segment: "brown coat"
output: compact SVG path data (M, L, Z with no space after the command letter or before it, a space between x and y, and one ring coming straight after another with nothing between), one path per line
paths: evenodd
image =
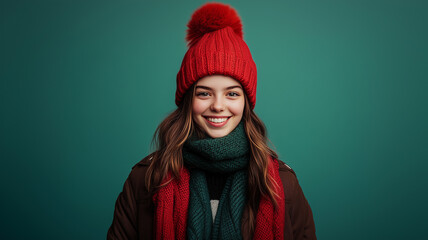
M115 206L113 221L107 233L107 239L111 240L115 239L127 239L132 240L153 239L153 224L154 206L152 200L152 194L147 191L144 185L144 181L146 172L151 159L149 155L135 165L124 184L123 190L118 197ZM286 216L284 230L284 240L316 239L314 222L311 209L304 195L293 170L285 164L279 161L280 165L279 170L284 189L285 196ZM242 229L246 228L247 216L244 211L242 222ZM243 231L243 239L251 239L251 236L245 236L245 231Z

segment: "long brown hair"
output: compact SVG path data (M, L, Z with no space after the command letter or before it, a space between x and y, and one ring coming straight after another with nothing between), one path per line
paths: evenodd
M152 142L157 150L153 153L151 162L146 174L145 179L146 186L149 191L154 191L167 184L174 178L178 178L180 170L183 166L182 148L187 138L195 132L201 137L205 134L202 131L192 119L192 104L196 83L187 92L178 108L166 117L160 124L156 130ZM259 201L261 197L267 197L277 206L276 200L278 196L275 191L276 188L280 183L275 182L268 172L269 157L278 158L277 153L268 146L268 141L266 127L250 107L248 98L245 94L245 104L243 118L246 133L250 143L251 155L248 170L248 201L246 205L246 210L249 214L249 233L252 234L256 217ZM164 181L168 173L171 173L172 178L165 182Z

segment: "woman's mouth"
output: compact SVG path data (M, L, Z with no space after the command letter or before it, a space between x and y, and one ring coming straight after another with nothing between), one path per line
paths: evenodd
M219 117L205 116L204 117L209 124L215 127L221 127L225 125L231 117L223 116Z

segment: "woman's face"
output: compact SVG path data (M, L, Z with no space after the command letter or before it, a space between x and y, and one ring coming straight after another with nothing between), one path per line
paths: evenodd
M193 99L192 111L194 120L199 127L207 133L210 137L215 138L223 137L227 135L236 128L242 118L245 104L244 90L239 82L230 77L221 75L212 75L201 78L196 84Z

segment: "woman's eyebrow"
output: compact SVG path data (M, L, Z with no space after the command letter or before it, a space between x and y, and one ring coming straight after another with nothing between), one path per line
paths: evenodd
M242 87L238 85L234 85L236 86L231 86L226 88L226 90L232 89L235 88L241 88L242 90Z
M200 86L196 86L196 89L200 88L208 90L212 90L212 88L205 86L198 85ZM229 90L235 88L241 88L242 90L242 87L238 85L234 85L236 86L231 86L224 89Z
M211 88L204 86L196 86L196 89L200 88L202 89L209 90L213 90Z

